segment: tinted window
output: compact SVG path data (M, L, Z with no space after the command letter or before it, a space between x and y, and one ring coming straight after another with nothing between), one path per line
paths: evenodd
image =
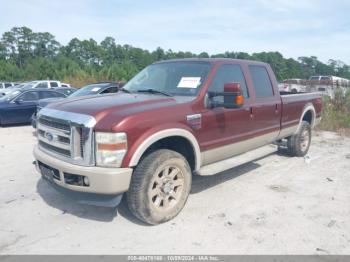
M39 99L39 95L38 92L32 91L30 92L26 92L19 97L18 99L25 101L35 101Z
M10 87L13 85L10 83L5 83L5 88Z
M118 92L118 88L115 86L113 86L108 88L102 92L103 94L108 93L114 93Z
M40 92L41 94L41 98L45 98L60 97L65 97L65 95L61 93L57 92L49 91L44 91Z
M53 87L58 87L58 83L56 82L50 82L50 86Z
M256 97L268 97L273 96L273 90L271 82L267 71L265 67L261 66L250 65L249 68L253 82L254 87L256 95Z
M242 71L240 66L235 64L225 64L227 65L222 65L218 70L209 88L209 91L222 92L224 91L224 84L226 83L230 83L234 82L239 84L240 82L243 95L247 98L248 94L245 79ZM214 97L214 100L219 102L223 102L223 97Z
M48 88L48 83L46 82L42 82L40 83L35 87L38 88Z

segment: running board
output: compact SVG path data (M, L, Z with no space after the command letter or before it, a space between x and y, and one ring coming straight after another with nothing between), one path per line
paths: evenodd
M278 148L276 145L267 145L247 152L222 161L211 164L201 167L199 171L196 172L197 175L203 176L207 176L214 175L218 173L222 172L240 165L247 163L265 156L272 153L276 152Z

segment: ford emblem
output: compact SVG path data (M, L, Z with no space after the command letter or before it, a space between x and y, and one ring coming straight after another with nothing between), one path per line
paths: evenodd
M50 140L48 141L53 141L54 136L53 135L52 133L48 132L46 132L45 135L46 139Z

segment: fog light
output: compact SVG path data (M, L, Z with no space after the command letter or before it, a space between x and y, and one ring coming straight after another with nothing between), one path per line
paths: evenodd
M85 176L83 179L84 184L85 186L89 186L89 181L88 177Z

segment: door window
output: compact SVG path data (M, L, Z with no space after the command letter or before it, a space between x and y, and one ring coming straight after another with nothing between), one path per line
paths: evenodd
M44 91L40 92L41 94L41 98L45 98L60 97L65 97L65 95L61 93L57 92L49 91Z
M242 92L245 98L249 97L249 95L247 89L245 78L242 71L240 66L236 64L225 64L221 66L220 66L208 90L210 91L219 92L223 92L224 90L224 84L227 83L240 83ZM221 102L223 102L223 97L221 96L219 97L213 97L214 101Z
M53 87L58 87L58 83L56 82L50 82L50 86Z
M31 92L26 92L19 97L18 99L24 101L24 102L35 101L39 99L39 95L38 92L30 91Z
M249 67L250 73L252 78L256 96L257 98L266 97L272 97L273 95L273 90L271 82L267 71L265 67L261 66L251 65Z
M102 92L103 94L108 93L114 93L118 92L118 87L114 86L108 88Z

